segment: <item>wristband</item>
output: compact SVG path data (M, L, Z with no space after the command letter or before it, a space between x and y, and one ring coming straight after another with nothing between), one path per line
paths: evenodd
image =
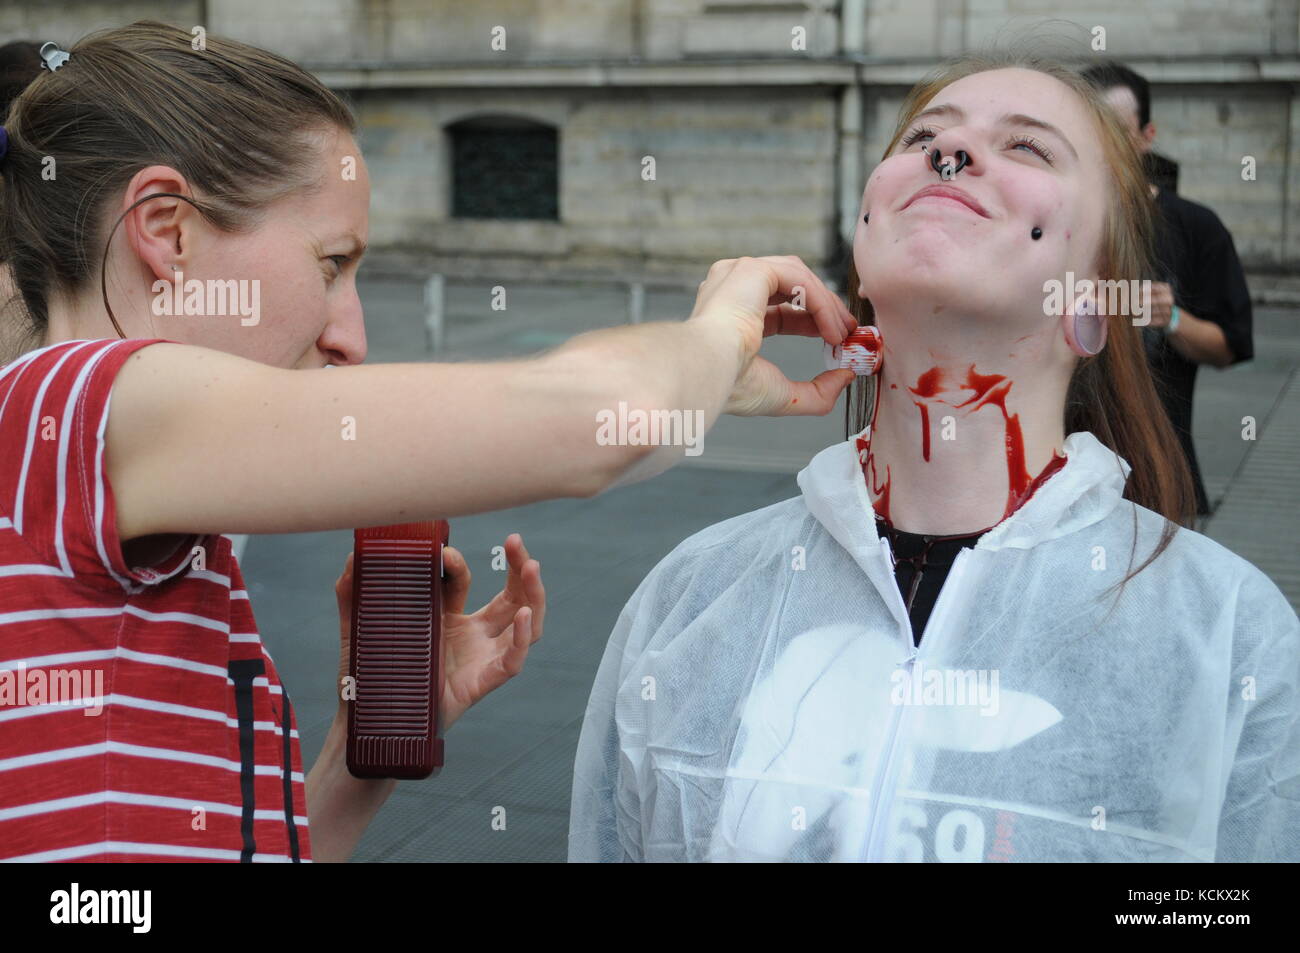
M1171 314L1169 322L1163 330L1166 336L1172 335L1175 332L1179 322L1179 307L1175 304L1171 306Z

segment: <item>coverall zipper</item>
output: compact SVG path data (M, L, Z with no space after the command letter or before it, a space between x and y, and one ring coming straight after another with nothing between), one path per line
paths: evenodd
M895 782L897 741L906 704L893 706L887 730L887 738L881 763L877 769L871 802L871 808L863 857L866 862L878 862L882 860L887 823L892 805L892 792ZM922 634L921 647L913 645L910 631L904 632L905 642L909 651L908 657L899 664L906 665L908 676L907 686L910 695L913 669L921 651L933 643L936 621L945 618L940 608L953 599L951 592L957 588L969 550L963 548L957 555L941 589L933 611ZM895 583L890 588L906 619L908 615L898 587ZM881 538L880 543L885 556L892 558L887 540ZM881 805L881 799L886 791L891 792L889 805Z

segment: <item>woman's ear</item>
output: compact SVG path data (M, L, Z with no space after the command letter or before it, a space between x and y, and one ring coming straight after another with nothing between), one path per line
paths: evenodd
M163 195L143 201L149 196L164 193L191 194L184 176L175 169L165 166L151 166L138 171L128 185L118 214L127 213L122 225L129 247L154 279L174 280L177 271L184 271L196 215L195 209L185 200Z
M1095 356L1104 348L1107 336L1106 316L1097 314L1096 297L1090 292L1085 292L1077 297L1062 316L1062 321L1066 342L1072 352L1081 357Z

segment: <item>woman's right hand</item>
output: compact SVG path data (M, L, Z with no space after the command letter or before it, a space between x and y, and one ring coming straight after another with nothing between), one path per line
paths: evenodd
M723 412L740 416L824 415L832 409L840 394L855 377L852 371L841 369L825 371L810 381L791 381L775 364L757 355L763 338L776 334L819 337L831 344L839 344L857 324L845 304L795 255L721 260L715 263L700 286L690 320L726 325L738 334L743 356L740 371Z

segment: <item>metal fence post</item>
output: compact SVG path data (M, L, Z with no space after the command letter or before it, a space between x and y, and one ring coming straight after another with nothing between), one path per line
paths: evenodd
M642 322L644 317L645 293L644 282L630 282L629 286L628 299L628 319L630 324L638 324Z
M429 277L425 284L424 293L424 302L426 314L425 321L429 351L441 353L444 343L445 285L445 276L439 272Z

